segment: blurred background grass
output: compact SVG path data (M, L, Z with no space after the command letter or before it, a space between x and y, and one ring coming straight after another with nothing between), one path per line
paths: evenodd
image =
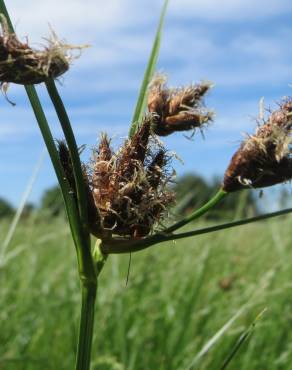
M111 256L102 274L99 287L93 348L93 370L198 369L219 369L238 338L263 308L268 308L252 335L239 351L230 365L230 369L253 370L266 369L292 369L292 333L290 326L292 322L291 243L291 215L279 219L220 232L173 243L167 243L133 255L128 286L126 282L129 255ZM73 369L74 363L79 315L80 295L75 256L73 245L66 222L62 214L54 217L32 213L29 217L22 217L11 242L0 262L0 370ZM205 355L196 357L201 350L217 332L219 338ZM8 218L3 218L0 224L1 243L3 241L11 222ZM235 320L222 335L218 331L235 315ZM214 221L204 220L198 226L209 224Z

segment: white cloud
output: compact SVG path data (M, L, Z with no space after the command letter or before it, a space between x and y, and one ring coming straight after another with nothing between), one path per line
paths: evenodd
M176 149L184 158L188 155L194 158L198 152L203 156L206 147L211 156L216 148L216 163L212 160L200 164L202 170L216 167L223 157L228 158L241 139L240 131L252 132L254 127L251 117L257 115L259 95L256 98L252 88L260 86L272 97L273 85L288 90L288 83L292 83L292 55L289 48L292 31L279 22L270 21L270 17L292 12L292 0L221 0L171 0L167 15L159 65L168 74L172 85L194 82L204 78L213 80L217 86L206 101L218 112L214 125L206 133L206 143L196 137L194 144L184 139L182 135L170 140L168 146ZM84 52L80 59L76 60L69 73L64 78L64 88L59 89L68 108L79 143L94 143L98 135L98 131L105 130L118 139L126 134L128 125L135 102L135 93L139 88L157 24L162 0L86 0L41 1L37 0L10 0L7 5L18 34L22 36L28 35L33 42L41 42L41 36L48 35L48 21L60 36L75 44L91 43L92 47ZM0 139L3 148L4 142L25 151L32 151L36 144L36 135L41 140L38 128L27 102L23 100L24 93L22 87L13 87L7 95L18 104L13 110L0 95L1 116ZM46 110L56 138L61 134L54 112L50 108ZM233 98L227 91L237 92ZM261 30L256 22L261 21ZM240 96L243 90L246 96ZM189 167L194 165L191 160Z
M61 2L57 0L44 1L34 0L11 0L8 5L8 9L19 33L24 35L29 34L39 39L39 35L46 35L48 21L61 34L68 38L80 41L86 39L90 41L96 38L99 32L101 40L107 38L107 34L123 30L134 26L138 29L149 23L156 24L163 1L151 0L109 0L105 1L97 0L65 0ZM221 0L219 4L217 0L170 0L169 11L166 19L187 17L197 19L223 21L253 20L273 16L292 11L292 4L290 0Z
M57 0L44 1L34 0L14 0L9 3L8 9L12 19L19 33L24 34L29 34L34 38L40 39L38 35L46 35L49 22L57 32L69 39L79 40L86 39L90 41L96 38L96 34L100 32L100 39L107 38L107 32L111 33L134 25L142 25L146 22L157 19L157 12L153 12L153 4L144 0L139 2L132 0L110 0L104 1L88 0L85 2L81 0L65 0L61 2ZM158 4L155 8L159 8L159 2Z
M15 0L8 3L12 19L19 21L17 27L20 35L31 34L33 40L40 40L39 35L45 35L49 32L47 24L49 20L58 33L73 43L91 43L92 47L84 52L80 59L75 62L72 68L72 81L77 82L80 78L80 90L84 86L87 90L96 91L124 90L133 91L138 87L141 78L133 77L132 66L143 68L149 54L162 1L152 0L145 1L121 0L96 1L66 0L62 2L55 0L48 2L33 0ZM177 79L184 79L191 70L188 78L210 78L224 85L267 83L288 79L291 74L291 64L286 57L289 52L287 48L291 37L291 30L285 33L279 32L273 36L268 35L264 37L247 31L240 34L228 35L230 39L223 42L216 39L218 28L214 29L206 25L194 26L194 24L172 23L173 16L181 20L185 15L190 18L199 17L203 20L216 19L226 21L263 18L292 10L292 1L262 0L222 0L219 5L216 0L171 0L167 21L167 27L162 44L161 60L165 63L177 62L183 66L177 73ZM80 71L100 71L105 67L105 74L97 73L99 80L97 81L94 75L87 79L86 84L82 83L83 77L78 77ZM241 56L243 63L237 62Z
M256 0L258 1L250 0L222 0L219 2L216 0L174 0L170 2L170 7L173 13L177 14L180 17L185 15L187 17L197 17L204 20L237 21L260 19L285 13L292 10L292 4L290 0Z
M0 99L2 100L1 109L0 139L1 142L7 142L22 141L31 136L37 133L36 125L33 125L30 123L33 117L32 112L27 108L16 107L12 108L6 100L0 95Z

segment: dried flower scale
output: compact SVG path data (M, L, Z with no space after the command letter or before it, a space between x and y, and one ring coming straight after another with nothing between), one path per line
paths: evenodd
M166 188L171 178L167 167L168 157L164 149L156 143L151 134L150 122L146 117L134 136L126 141L122 147L115 153L111 150L110 141L106 135L102 135L100 141L98 149L94 154L92 164L89 168L89 182L95 204L101 216L101 224L103 229L119 235L135 237L141 237L147 235L161 218L174 199L172 192ZM96 234L95 230L91 231Z
M290 144L291 144L292 112L292 99L285 99L280 105L279 109L271 113L267 121L256 129L255 134L250 136L243 142L238 150L233 156L224 176L223 189L227 192L233 192L247 187L260 188L270 186L290 180L292 177L292 162Z
M144 117L136 133L130 138L115 152L111 147L111 141L105 133L101 135L98 148L94 150L91 162L84 170L89 208L89 225L91 233L102 239L108 239L115 235L134 238L141 238L151 233L155 225L162 221L169 208L174 202L174 196L169 186L174 174L169 165L170 158L157 136L164 136L180 131L193 129L197 127L201 129L203 125L210 121L212 116L211 112L203 109L202 98L210 87L209 82L183 88L170 89L166 87L164 76L156 75L150 84L148 98L148 113ZM64 172L72 190L75 191L75 187L72 183L72 172L68 163L63 144L59 144L59 154L63 167L65 163Z
M17 38L16 34L9 31L7 21L5 17L1 14L0 19L2 30L0 37L0 78L1 84L6 83L25 84L23 85L36 84L46 81L50 77L57 78L68 70L71 61L74 57L70 53L74 48L79 50L83 47L76 47L65 43L59 40L53 30L51 36L47 41L49 45L40 50L32 49L27 42L23 43Z
M162 145L155 140L155 135L162 136L171 134L177 131L182 131L199 128L211 120L212 116L211 112L203 109L202 99L210 87L210 83L204 83L184 88L169 89L165 86L166 81L163 75L156 75L150 84L148 98L148 113L144 118L137 132L114 154L111 148L109 139L104 133L101 137L98 149L94 154L92 164L88 171L89 185L95 206L101 218L101 228L91 230L94 235L101 237L107 233L138 238L148 235L156 224L164 217L167 210L174 202L174 196L167 186L172 178L167 166L170 159Z
M203 98L212 86L212 84L208 82L203 82L199 84L178 88L169 88L165 85L167 80L164 75L158 74L153 78L149 88L148 101L148 111L153 114L153 131L160 136L166 136L178 131L184 131L202 127L212 120L213 113L206 109L203 104Z

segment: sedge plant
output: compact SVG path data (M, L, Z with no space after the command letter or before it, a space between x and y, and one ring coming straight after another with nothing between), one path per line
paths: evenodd
M177 230L204 215L231 193L245 189L265 187L290 180L292 176L292 160L290 156L290 148L292 117L292 99L283 100L277 111L271 112L270 117L259 126L256 133L247 137L232 158L218 192L204 205L177 222L170 224L168 210L176 201L169 185L172 179L171 156L158 138L190 130L201 130L213 120L213 113L205 107L204 98L212 86L209 81L178 88L168 88L165 75L154 74L168 0L164 3L158 27L127 139L117 151L113 150L111 140L105 133L101 133L99 144L93 151L91 162L85 164L80 161L80 154L68 114L58 91L54 80L69 70L73 50L82 48L63 43L53 34L45 50L35 50L26 43L20 42L15 33L4 2L0 0L0 17L2 28L0 39L0 81L4 92L9 83L22 84L26 91L55 171L62 193L77 257L82 299L76 362L76 370L89 370L94 320L94 310L99 276L109 254L132 253L165 242L217 231L282 215L292 212L291 208L259 216L179 233ZM41 103L33 85L44 83L58 117L64 136L64 140L55 141L53 137ZM92 236L97 239L92 246Z

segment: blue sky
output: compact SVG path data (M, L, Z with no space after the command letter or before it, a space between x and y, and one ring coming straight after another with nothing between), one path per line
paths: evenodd
M219 2L215 0L170 0L163 36L158 70L168 74L170 86L182 85L206 79L214 82L215 86L206 99L206 104L216 112L214 123L205 131L205 141L198 133L191 142L180 133L165 140L167 147L177 153L184 163L175 162L178 175L192 170L209 178L215 175L222 175L232 154L238 146L244 132L253 132L255 125L255 119L258 115L260 98L265 97L265 107L275 107L275 102L291 94L292 72L292 50L290 46L292 37L292 0L223 0ZM42 38L49 35L48 22L58 35L73 44L91 44L90 48L84 50L80 58L74 62L70 70L60 81L59 88L69 113L79 144L87 144L86 157L97 140L100 131L106 131L113 135L117 143L126 136L146 63L151 48L162 0L86 0L43 1L35 0L10 0L7 4L18 35L22 37L28 36L34 46L45 43ZM1 178L0 195L14 203L18 203L44 146L39 131L22 87L10 85L8 96L17 104L14 108L0 95L0 174ZM56 183L56 179L48 158L46 157L29 200L38 201L44 189ZM61 138L61 133L54 113L44 89L40 84L38 88L56 138Z

